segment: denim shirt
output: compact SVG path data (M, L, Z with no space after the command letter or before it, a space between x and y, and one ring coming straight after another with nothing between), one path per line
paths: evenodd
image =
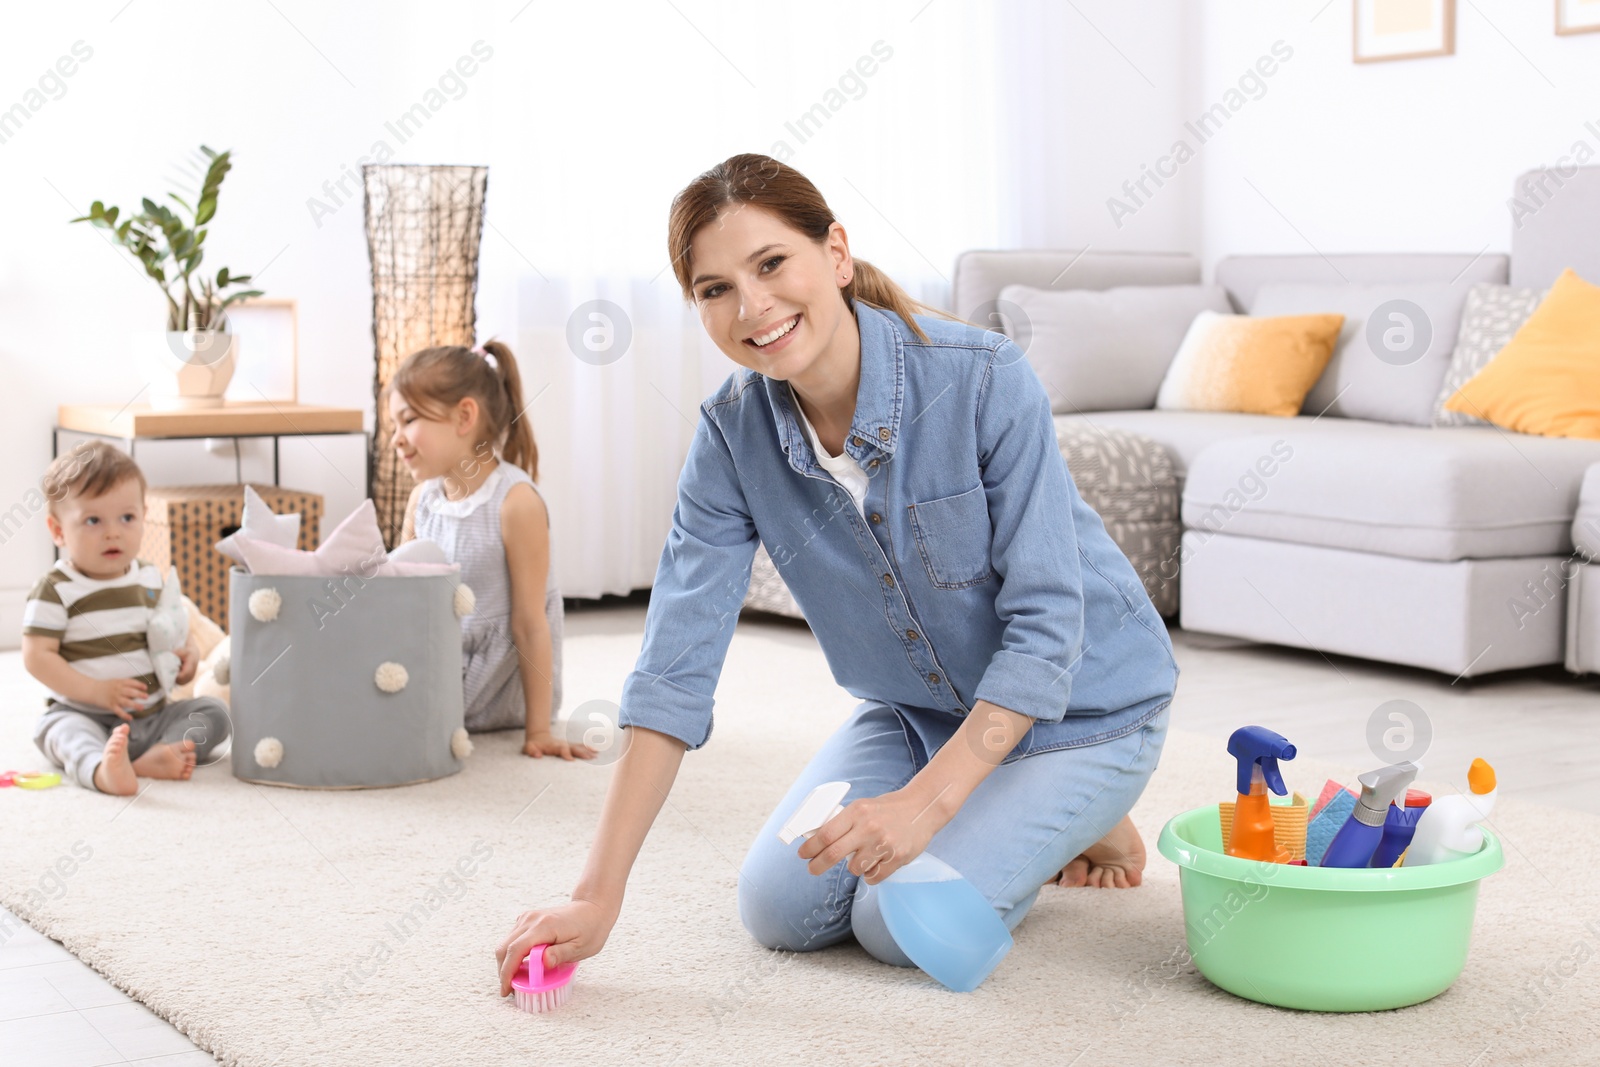
M624 686L618 723L654 729L699 749L710 737L716 684L748 586L756 545L764 545L813 631L838 684L858 699L883 701L896 711L922 746L919 764L948 740L980 698L1036 720L1005 760L1104 741L1136 730L1170 703L1178 672L1168 634L1128 560L1078 493L1059 450L1046 391L1017 344L999 334L937 317L916 317L930 341L921 343L897 315L856 302L862 362L855 411L844 449L870 477L862 516L843 487L821 467L799 423L790 385L741 367L705 403L679 482L677 504L649 602L642 651Z

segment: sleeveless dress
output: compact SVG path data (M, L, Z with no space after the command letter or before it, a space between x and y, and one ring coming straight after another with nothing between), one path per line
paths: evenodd
M507 491L522 481L540 491L528 473L501 460L477 491L458 501L447 500L440 477L423 483L414 518L416 537L437 542L449 560L460 565L460 578L475 594L475 612L462 618L464 704L466 729L476 732L525 726L526 707L521 668L532 669L513 646L511 626L511 584L500 524L500 510ZM544 606L552 643L552 722L562 702L562 665L563 601L554 579L553 545Z

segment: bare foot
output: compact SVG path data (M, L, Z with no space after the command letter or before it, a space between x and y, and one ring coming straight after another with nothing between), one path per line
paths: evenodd
M195 745L192 740L186 738L178 742L155 745L133 762L132 769L141 777L178 780L190 779L196 765Z
M132 795L137 792L136 770L127 755L129 727L125 722L113 730L104 747L101 764L94 771L93 782L97 789L104 793L123 796Z
M1070 862L1060 873L1056 882L1063 887L1130 888L1142 883L1142 870L1146 862L1146 854L1142 839L1129 816L1125 816L1106 836Z

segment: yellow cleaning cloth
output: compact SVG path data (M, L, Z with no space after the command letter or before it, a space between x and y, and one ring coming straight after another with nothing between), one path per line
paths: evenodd
M1274 827L1275 844L1289 852L1291 861L1305 859L1306 832L1308 823L1309 805L1306 797L1297 790L1287 802L1273 798L1271 805ZM1225 848L1231 834L1235 801L1223 801L1219 805L1222 839Z

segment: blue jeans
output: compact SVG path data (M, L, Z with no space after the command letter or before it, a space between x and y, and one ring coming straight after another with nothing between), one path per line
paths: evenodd
M1032 906L1042 885L1114 827L1131 810L1158 764L1170 713L1165 705L1152 719L1123 736L1090 745L1044 752L996 767L967 800L955 817L932 838L927 851L956 869L988 899L1009 929L1015 929ZM912 966L888 933L869 887L841 861L821 876L812 875L798 853L801 843L783 845L776 831L814 787L826 781L848 781L853 786L844 803L901 789L926 762L915 733L894 709L880 702L867 700L819 750L766 822L741 865L738 900L742 922L758 942L770 948L810 952L853 936L873 957L895 966Z

